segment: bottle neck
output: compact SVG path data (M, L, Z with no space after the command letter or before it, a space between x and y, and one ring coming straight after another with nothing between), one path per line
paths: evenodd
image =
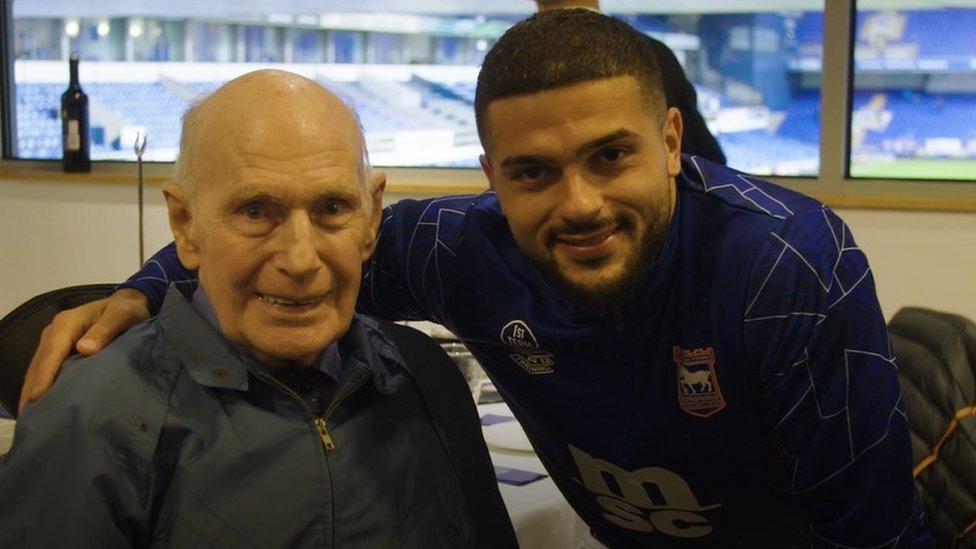
M72 59L69 61L70 73L70 79L69 86L73 88L79 87L78 64L78 59Z

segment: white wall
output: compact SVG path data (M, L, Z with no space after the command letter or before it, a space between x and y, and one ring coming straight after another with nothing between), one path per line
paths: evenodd
M0 180L0 317L30 297L48 290L75 284L120 281L135 270L138 264L136 198L136 186L123 184ZM882 306L888 318L905 305L919 305L963 314L976 319L976 214L927 213L871 210L843 210L839 212L850 225L859 244L867 253L872 265ZM148 256L170 240L163 203L158 186L146 186L146 235Z
M136 185L0 180L0 315L5 314L27 299L45 291L75 284L119 281L138 266ZM155 246L164 235L165 226L160 223L163 210L158 188L150 186L147 190L150 233Z
M902 307L912 305L959 313L976 320L976 213L945 213L869 210L838 210L852 230L856 241L868 256L876 282L879 299L886 317L890 318Z

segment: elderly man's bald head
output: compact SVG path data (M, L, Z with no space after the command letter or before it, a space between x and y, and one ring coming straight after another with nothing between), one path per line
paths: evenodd
M293 363L312 365L320 352L346 332L351 322L359 287L362 263L370 256L377 237L382 212L380 205L386 178L380 173L366 174L362 133L350 108L325 88L301 76L279 71L258 71L229 82L187 113L176 181L164 183L163 190L180 261L189 269L197 270L199 285L212 306L222 334L268 367Z
M232 174L214 172L225 168L223 160L234 160L249 149L258 147L263 155L275 155L266 145L274 142L289 156L300 156L324 136L346 140L355 147L360 187L367 201L370 195L366 188L369 172L368 157L361 127L355 112L332 92L316 82L294 73L270 69L251 72L230 81L189 109L184 115L179 156L176 164L174 178L178 184L191 189L195 184L209 180L223 180Z

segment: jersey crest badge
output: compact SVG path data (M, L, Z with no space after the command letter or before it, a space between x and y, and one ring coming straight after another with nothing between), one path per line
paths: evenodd
M675 346L673 350L673 356L677 369L677 395L680 408L687 413L696 417L707 418L725 408L726 403L719 384L715 369L715 355L713 347L690 349L685 349Z
M540 349L538 341L526 323L521 320L513 320L502 328L500 336L501 340L512 352L509 356L517 364L530 374L536 375L553 373L554 361L553 354Z

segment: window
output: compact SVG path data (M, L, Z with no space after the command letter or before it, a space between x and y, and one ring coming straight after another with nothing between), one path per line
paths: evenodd
M486 5L469 0L459 0L425 7L438 13L417 14L417 2L372 1L369 14L349 10L349 4L332 0L234 3L229 1L204 3L179 2L163 11L147 0L106 4L85 0L12 0L14 64L12 157L27 159L54 159L60 156L59 96L67 81L67 55L76 51L82 58L82 83L91 100L93 157L97 160L132 159L131 144L138 131L150 135L149 158L166 162L176 157L180 114L191 101L229 79L258 66L278 66L303 73L334 88L355 104L363 121L374 162L379 165L476 167L480 150L471 109L478 66L489 47L512 23L532 13L530 0L509 0ZM823 0L797 0L786 3L706 1L690 6L662 6L652 3L604 0L603 8L671 47L698 92L699 109L733 167L759 175L816 176L820 170L821 83L824 35ZM851 178L976 180L976 40L971 39L976 23L976 6L933 8L927 2L898 1L896 9L882 9L893 2L874 0L853 15L853 78L847 156Z
M976 38L976 8L939 8L941 9L859 10L856 19L854 61L855 74L851 126L851 149L850 172L853 177L968 180L976 179Z
M366 131L371 157L376 165L476 167L481 148L476 134L472 104L478 68L488 48L512 24L532 12L529 0L510 0L490 5L464 0L438 5L436 14L416 14L416 2L373 1L369 13L349 12L349 3L334 1L249 2L244 9L236 2L177 2L163 11L151 2L98 3L85 0L14 0L13 5L16 135L12 156L27 159L60 158L59 96L66 84L68 54L80 53L82 84L90 99L93 159L133 159L132 143L138 131L149 135L149 159L168 161L176 157L180 115L193 98L254 67L273 65L300 72L337 90L356 106ZM764 175L815 175L818 170L820 45L822 41L822 0L813 0L805 10L785 11L765 8L752 12L722 13L720 1L709 12L709 1L689 13L667 13L655 3L605 2L603 8L671 47L696 87L701 110L733 167Z
M817 175L819 166L819 142L820 74L822 63L823 24L822 2L806 2L804 10L787 11L775 10L728 13L703 13L634 17L635 26L663 40L682 59L687 75L696 86L699 96L699 108L720 144L730 166L753 174L790 176Z

